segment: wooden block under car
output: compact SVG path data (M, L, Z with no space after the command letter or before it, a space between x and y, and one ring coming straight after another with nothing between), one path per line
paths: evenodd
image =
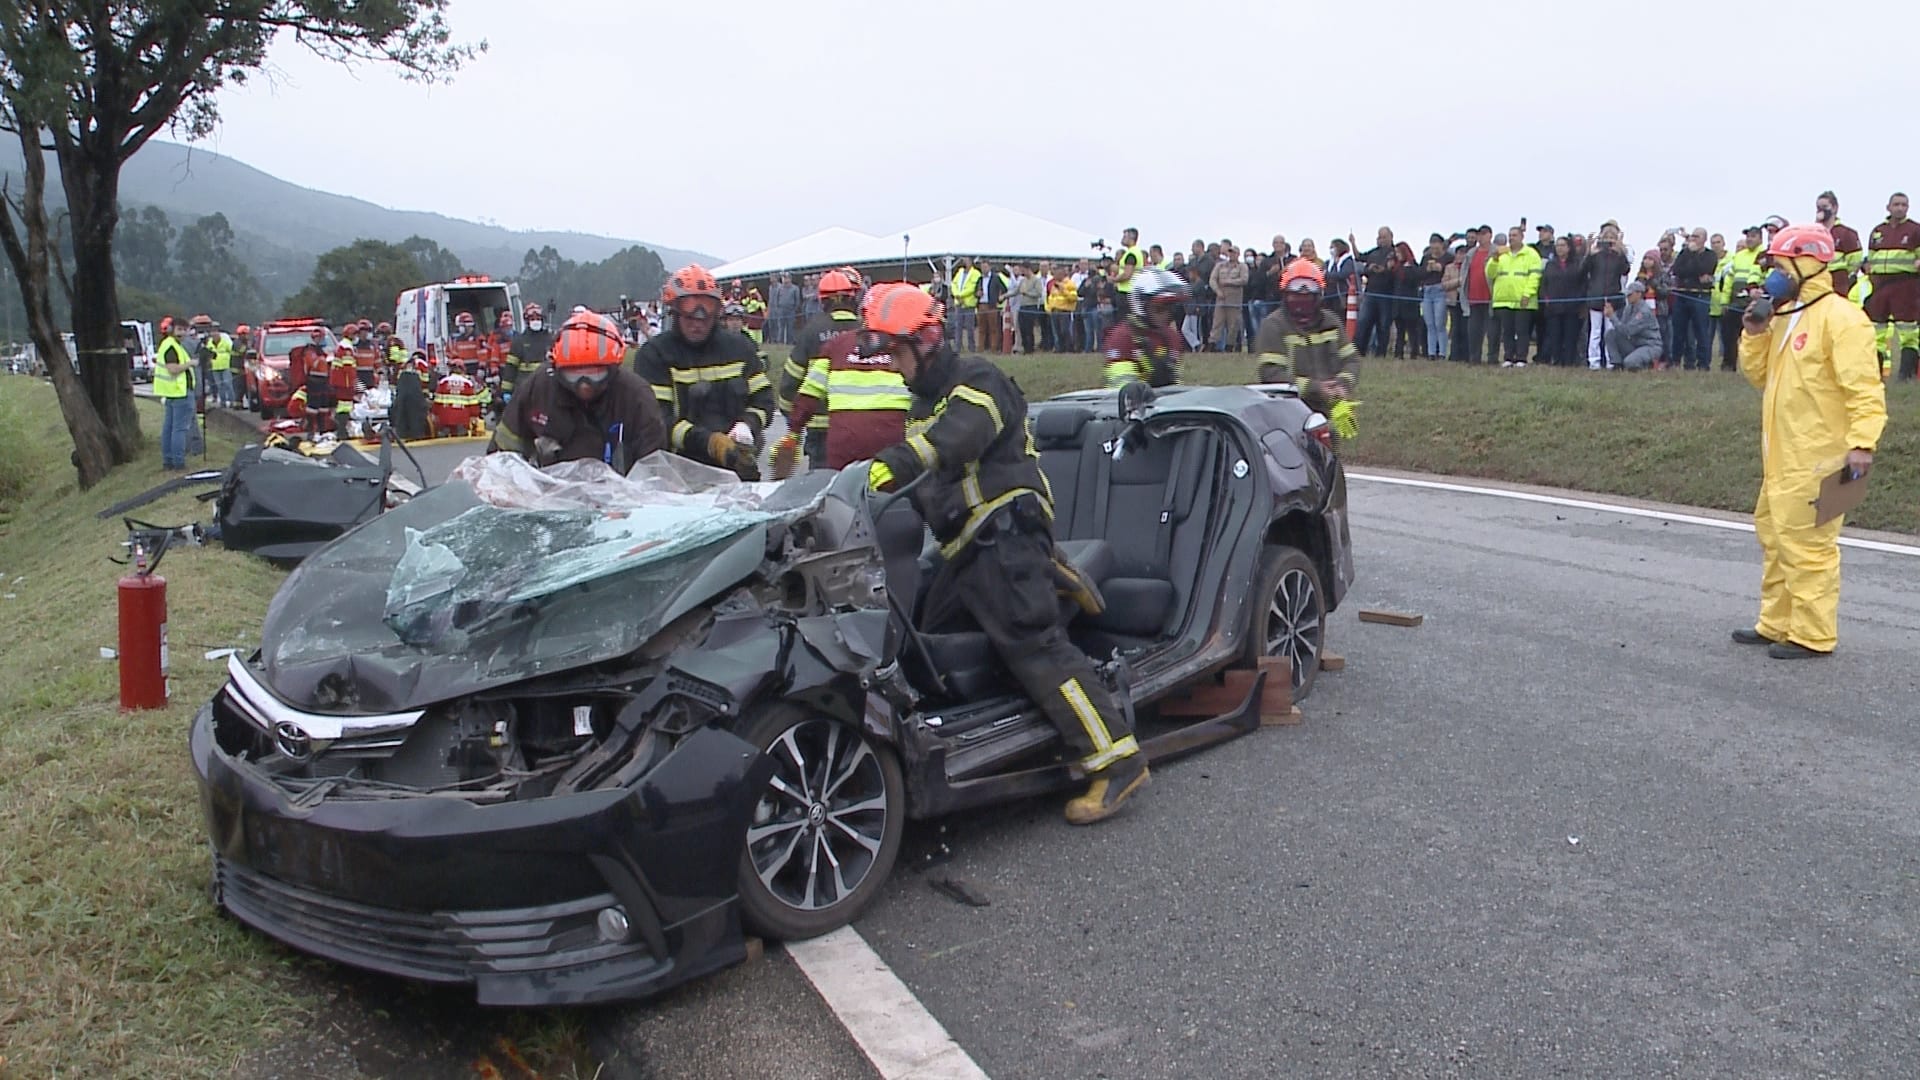
M1421 625L1424 619L1423 614L1398 612L1376 609L1360 609L1358 615L1359 621L1405 627L1416 627Z
M1155 706L1163 717L1211 717L1230 712L1238 708L1251 690L1257 671L1250 669L1231 669L1182 693L1162 700ZM1283 658L1262 658L1258 670L1268 672L1259 707L1263 718L1270 715L1286 716L1292 708L1289 659Z
M1346 658L1337 654L1323 652L1320 657L1319 670L1326 672L1338 672L1343 671L1346 665Z

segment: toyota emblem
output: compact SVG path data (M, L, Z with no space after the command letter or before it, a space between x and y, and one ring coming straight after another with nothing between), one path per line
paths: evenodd
M312 744L310 736L299 726L289 721L282 721L276 725L274 732L274 741L277 750L291 760L304 762L310 758L312 753Z

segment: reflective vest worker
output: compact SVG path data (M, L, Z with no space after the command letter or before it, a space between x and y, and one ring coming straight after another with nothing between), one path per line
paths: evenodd
M464 372L456 370L446 373L435 384L430 413L431 425L434 435L441 437L456 437L474 434L481 417L484 403L479 382Z
M1137 246L1138 234L1137 229L1129 228L1123 231L1122 245L1115 258L1114 289L1123 296L1132 290L1135 276L1147 265L1147 253Z
M193 360L175 335L173 320L169 317L162 320L162 337L156 351L156 361L152 383L154 394L163 401L161 444L162 466L166 469L181 469L185 467L188 439L188 429L194 422L190 397L189 374Z
M554 331L546 327L543 308L537 303L527 303L523 310L525 329L513 338L502 363L500 378L503 397L510 403L512 394L519 382L545 366L554 342Z
M1107 331L1104 340L1106 388L1114 389L1136 380L1157 387L1175 384L1183 339L1171 322L1176 306L1189 298L1188 284L1172 271L1149 267L1134 278L1135 287L1127 296L1128 313L1124 320Z
M863 307L862 354L889 356L916 398L916 410L933 418L903 444L882 451L868 469L869 486L885 492L925 476L910 495L941 547L944 561L932 582L920 628L936 633L973 624L983 631L1007 668L1050 719L1091 781L1088 791L1067 803L1067 821L1086 825L1107 818L1149 781L1147 766L1120 706L1085 654L1069 640L1063 626L1057 590L1064 580L1054 544L1050 494L1029 429L1026 401L1012 379L985 357L960 357L944 344L941 306L911 284L878 285Z
M455 333L448 343L448 353L451 361L470 377L478 378L488 353L487 340L477 329L477 321L472 313L463 311L456 314L454 322Z
M1834 238L1835 256L1829 268L1833 276L1834 292L1844 297L1849 295L1864 260L1864 252L1860 233L1839 221L1837 196L1830 190L1821 193L1816 199L1816 222L1828 228Z
M1920 225L1908 217L1909 201L1905 194L1895 193L1888 202L1888 219L1872 231L1864 267L1872 282L1872 291L1866 302L1866 314L1879 328L1883 369L1890 376L1897 370L1899 379L1911 379L1920 373Z
M1864 478L1886 421L1885 389L1874 356L1872 328L1864 313L1834 295L1829 267L1835 255L1831 234L1821 225L1782 228L1768 245L1765 291L1772 310L1752 309L1743 320L1738 366L1749 382L1762 391L1762 484L1753 519L1763 553L1760 612L1754 627L1733 632L1735 642L1767 645L1771 658L1796 659L1829 655L1836 646L1841 562L1837 543L1844 517L1816 524L1816 504L1823 481L1840 467Z
M955 268L949 282L950 297L955 308L972 311L976 308L979 300L979 289L982 279L980 270L970 265L960 265Z
M663 289L663 300L673 314L672 328L650 339L635 350L634 371L651 386L667 423L669 449L696 461L732 470L743 479L758 480L757 445L774 405L772 387L754 344L744 334L729 332L718 326L723 305L718 284L706 269L692 264L674 272Z
M329 384L335 399L334 410L338 417L350 413L359 385L358 366L351 347L351 338L343 340L330 361L329 370ZM344 426L339 431L344 435Z
M766 306L756 288L750 288L742 302L745 320L744 331L757 345L761 344L765 318Z
M827 356L814 360L799 392L790 424L803 429L817 414L827 417L824 460L810 459L811 466L841 469L854 462L873 458L880 451L904 441L906 418L913 401L900 374L892 368L889 355L871 356L861 353L859 334L852 331L831 337L825 347Z
M627 345L617 323L607 316L589 312L571 316L556 334L549 363L528 376L507 405L495 430L488 451L517 453L540 467L573 460L599 460L623 475L639 460L666 446L666 432L658 403L647 383L624 366Z
M1290 383L1296 386L1304 403L1327 417L1336 439L1336 454L1344 441L1357 433L1351 396L1357 385L1358 351L1345 333L1343 320L1322 304L1325 282L1324 271L1307 259L1294 259L1280 275L1281 302L1278 309L1264 317L1257 331L1254 349L1259 359L1257 378L1260 383Z
M810 462L824 462L827 415L819 411L810 414L804 428L793 426L792 418L798 392L813 362L826 356L825 343L838 334L858 329L859 278L844 270L834 270L821 275L816 288L822 311L809 318L799 331L781 372L775 400L781 414L789 417L790 434L802 430L802 448ZM792 451L776 451L777 458Z

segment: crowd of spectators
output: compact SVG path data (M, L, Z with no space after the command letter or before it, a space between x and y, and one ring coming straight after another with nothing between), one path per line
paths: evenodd
M1665 230L1644 252L1629 247L1616 222L1606 221L1589 232L1559 233L1553 226L1520 224L1498 231L1487 225L1448 234L1432 233L1418 251L1385 226L1364 251L1352 237L1330 239L1323 254L1313 239L1302 239L1297 251L1282 234L1263 248L1195 239L1185 252L1136 246L1137 233L1128 229L1123 249L1071 261L1010 262L963 258L928 286L948 306L951 338L962 349L1004 353L1094 352L1125 303L1115 278L1129 251L1142 252L1145 265L1168 268L1187 282L1192 294L1178 321L1192 352L1250 351L1260 322L1277 305L1281 273L1295 259L1309 259L1325 271L1325 305L1344 315L1350 292L1358 295L1355 343L1365 356L1638 370L1662 366L1698 370L1734 368L1740 314L1761 277L1758 254L1767 235L1787 222L1777 217L1742 230L1735 245L1703 228ZM790 343L794 327L818 310L814 275L779 275L770 284L767 342ZM1838 202L1829 191L1818 198L1821 213L1836 216Z

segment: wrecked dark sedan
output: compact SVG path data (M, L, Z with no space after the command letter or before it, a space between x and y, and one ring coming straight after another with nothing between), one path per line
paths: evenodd
M229 681L197 715L190 738L213 853L213 901L237 919L296 948L352 966L473 989L483 1004L564 1004L646 996L743 958L748 934L801 939L847 924L877 893L897 858L905 822L1061 789L1078 779L1053 728L1001 667L983 633L922 633L913 621L940 557L909 499L868 493L864 465L744 486L680 459L656 454L624 478L594 461L539 472L505 455L466 461L451 480L360 526L305 560L274 597L256 654L231 660ZM1289 658L1297 697L1312 690L1326 620L1352 581L1344 481L1321 418L1285 387L1170 388L1152 399L1089 391L1034 403L1031 432L1050 483L1059 546L1105 598L1098 615L1063 602L1072 637L1116 690L1154 761L1223 741L1257 728L1264 656ZM1238 708L1196 720L1161 719L1154 704L1232 668L1261 669Z

